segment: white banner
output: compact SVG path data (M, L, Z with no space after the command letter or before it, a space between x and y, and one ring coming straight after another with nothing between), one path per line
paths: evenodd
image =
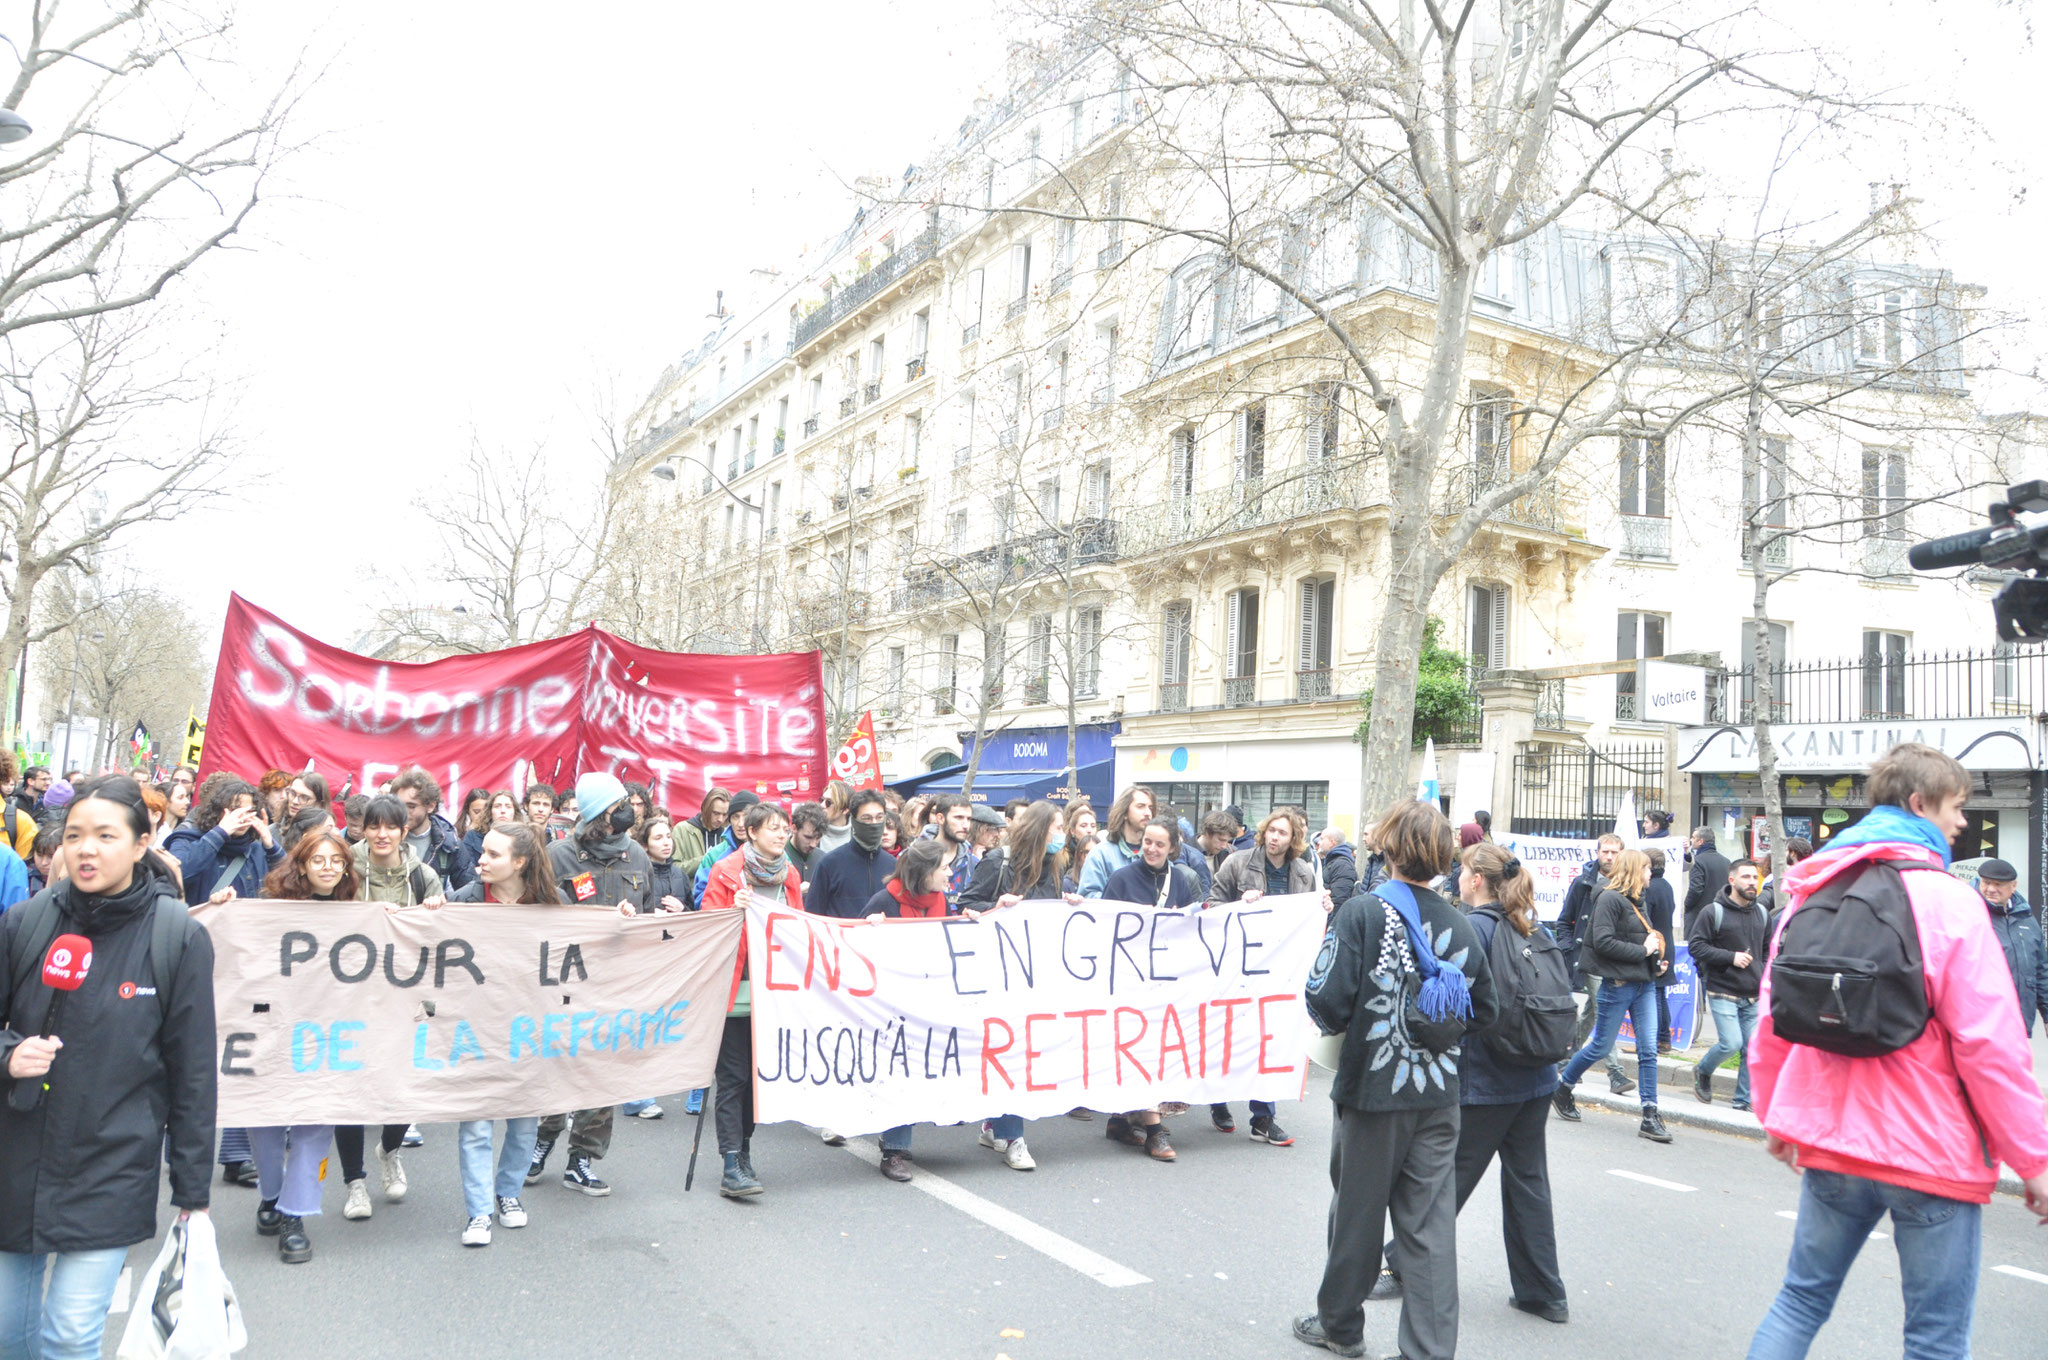
M1081 1106L1112 1112L1150 1107L1162 1101L1293 1100L1303 1095L1307 1044L1315 1030L1300 996L1327 923L1318 895L1298 894L1203 910L1161 910L1118 902L1025 902L980 919L849 921L752 906L748 921L757 1111L761 1122L798 1121L853 1135L922 1122L949 1123L1005 1114L1047 1118Z
M1538 916L1550 922L1560 915L1568 888L1586 863L1596 857L1598 840L1546 838L1508 833L1496 833L1493 840L1516 857L1533 878ZM1686 876L1684 853L1686 843L1682 838L1671 837L1656 839L1633 839L1629 847L1640 850L1661 849L1666 857L1665 879L1672 884L1678 901L1684 900L1681 886Z

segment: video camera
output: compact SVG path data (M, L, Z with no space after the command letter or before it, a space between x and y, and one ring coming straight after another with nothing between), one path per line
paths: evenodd
M2006 642L2048 639L2048 528L2048 481L2035 480L2009 486L2005 500L1990 505L1990 526L1912 546L1907 558L1915 570L1928 571L1975 565L2028 573L2005 584L1993 601L1999 637Z

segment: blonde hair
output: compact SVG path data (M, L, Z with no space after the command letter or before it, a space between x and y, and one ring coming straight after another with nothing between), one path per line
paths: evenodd
M1462 867L1484 880L1506 919L1520 935L1527 937L1533 934L1537 919L1531 877L1515 856L1493 842L1480 842L1464 849L1461 856Z
M1307 852L1306 821L1290 810L1282 808L1271 812L1259 824L1255 844L1260 853L1264 852L1266 830L1276 821L1283 821L1287 823L1290 833L1289 851L1291 856L1298 857Z
M1639 899L1645 890L1649 875L1649 859L1643 852L1638 850L1625 850L1617 857L1609 882L1609 888L1632 900Z

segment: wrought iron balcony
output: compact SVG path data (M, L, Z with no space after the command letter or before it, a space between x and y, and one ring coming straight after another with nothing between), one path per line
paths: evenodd
M1333 692L1333 672L1326 668L1297 671L1296 679L1296 699L1304 702L1330 699Z
M974 342L979 338L980 330L979 322L964 325L962 332L962 345Z
M1115 397L1115 392L1112 384L1105 383L1097 387L1092 394L1092 401L1094 408L1098 410L1105 409L1113 404Z
M1043 704L1049 701L1050 690L1049 679L1044 673L1026 677L1023 688L1023 700L1029 704Z
M916 381L926 375L926 357L921 354L906 361L906 382Z
M854 415L857 408L857 401L854 396L849 395L841 399L839 406L839 413L841 418L848 418Z
M730 481L738 475L739 469L739 456L736 452L729 459L726 480Z
M1328 513L1365 508L1369 501L1361 468L1353 467L1318 467L1214 489L1189 497L1173 497L1127 514L1121 543L1133 555L1183 546L1188 543Z
M749 445L745 451L742 464L742 471L751 471L755 465L757 451L755 446Z
M863 390L863 398L865 403L871 404L879 400L882 394L882 384L879 379L865 383Z
M1159 709L1163 712L1184 712L1188 709L1187 686L1185 682L1161 683L1159 697Z
M1041 420L1041 430L1048 432L1055 430L1064 422L1064 405L1054 407L1043 413Z
M997 436L999 446L1005 448L1014 448L1018 441L1018 428L1014 423L999 430Z
M1049 296L1057 296L1066 292L1070 286L1072 278L1072 271L1070 267L1065 267L1055 273L1050 281L1048 290Z
M781 455L785 450L785 435L781 432L777 432L773 438L771 446L771 456Z
M1671 522L1668 517L1624 514L1620 517L1623 539L1622 552L1625 557L1646 560L1669 560Z
M965 467L971 462L972 454L972 445L963 445L956 448L953 464L955 468Z
M908 274L917 265L934 258L942 239L941 229L934 225L908 243L905 247L838 290L821 306L798 322L792 335L791 352L799 351Z
M1023 315L1028 305L1028 298L1017 298L1009 303L1006 309L1006 320L1014 321Z
M1225 707L1248 707L1255 703L1256 695L1256 676L1226 678L1223 683L1223 703Z
M1488 516L1489 521L1505 523L1552 532L1569 533L1573 531L1561 519L1555 487L1547 483L1494 509ZM1445 515L1457 515L1476 503L1504 480L1475 464L1469 464L1454 471L1451 490L1444 508Z
M802 428L802 433L806 438L814 436L818 433L820 425L820 416L813 414L804 421Z
M1867 539L1862 546L1862 564L1865 575L1875 578L1888 579L1910 577L1907 559L1908 542L1903 539L1889 538Z
M1100 249L1097 256L1097 269L1106 270L1116 267L1122 260L1123 254L1120 242L1114 240Z

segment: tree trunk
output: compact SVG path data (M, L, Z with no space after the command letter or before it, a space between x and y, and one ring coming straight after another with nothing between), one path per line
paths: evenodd
M1763 396L1754 381L1750 386L1743 433L1744 485L1756 487L1755 503L1749 514L1747 556L1753 584L1751 617L1753 636L1749 664L1752 672L1754 703L1751 720L1757 758L1758 778L1765 810L1767 839L1774 864L1782 864L1783 811L1772 730L1775 690L1768 611L1768 595L1773 579L1766 559L1770 548L1783 539L1783 531L1773 532L1766 527L1772 519L1768 477L1762 463Z

